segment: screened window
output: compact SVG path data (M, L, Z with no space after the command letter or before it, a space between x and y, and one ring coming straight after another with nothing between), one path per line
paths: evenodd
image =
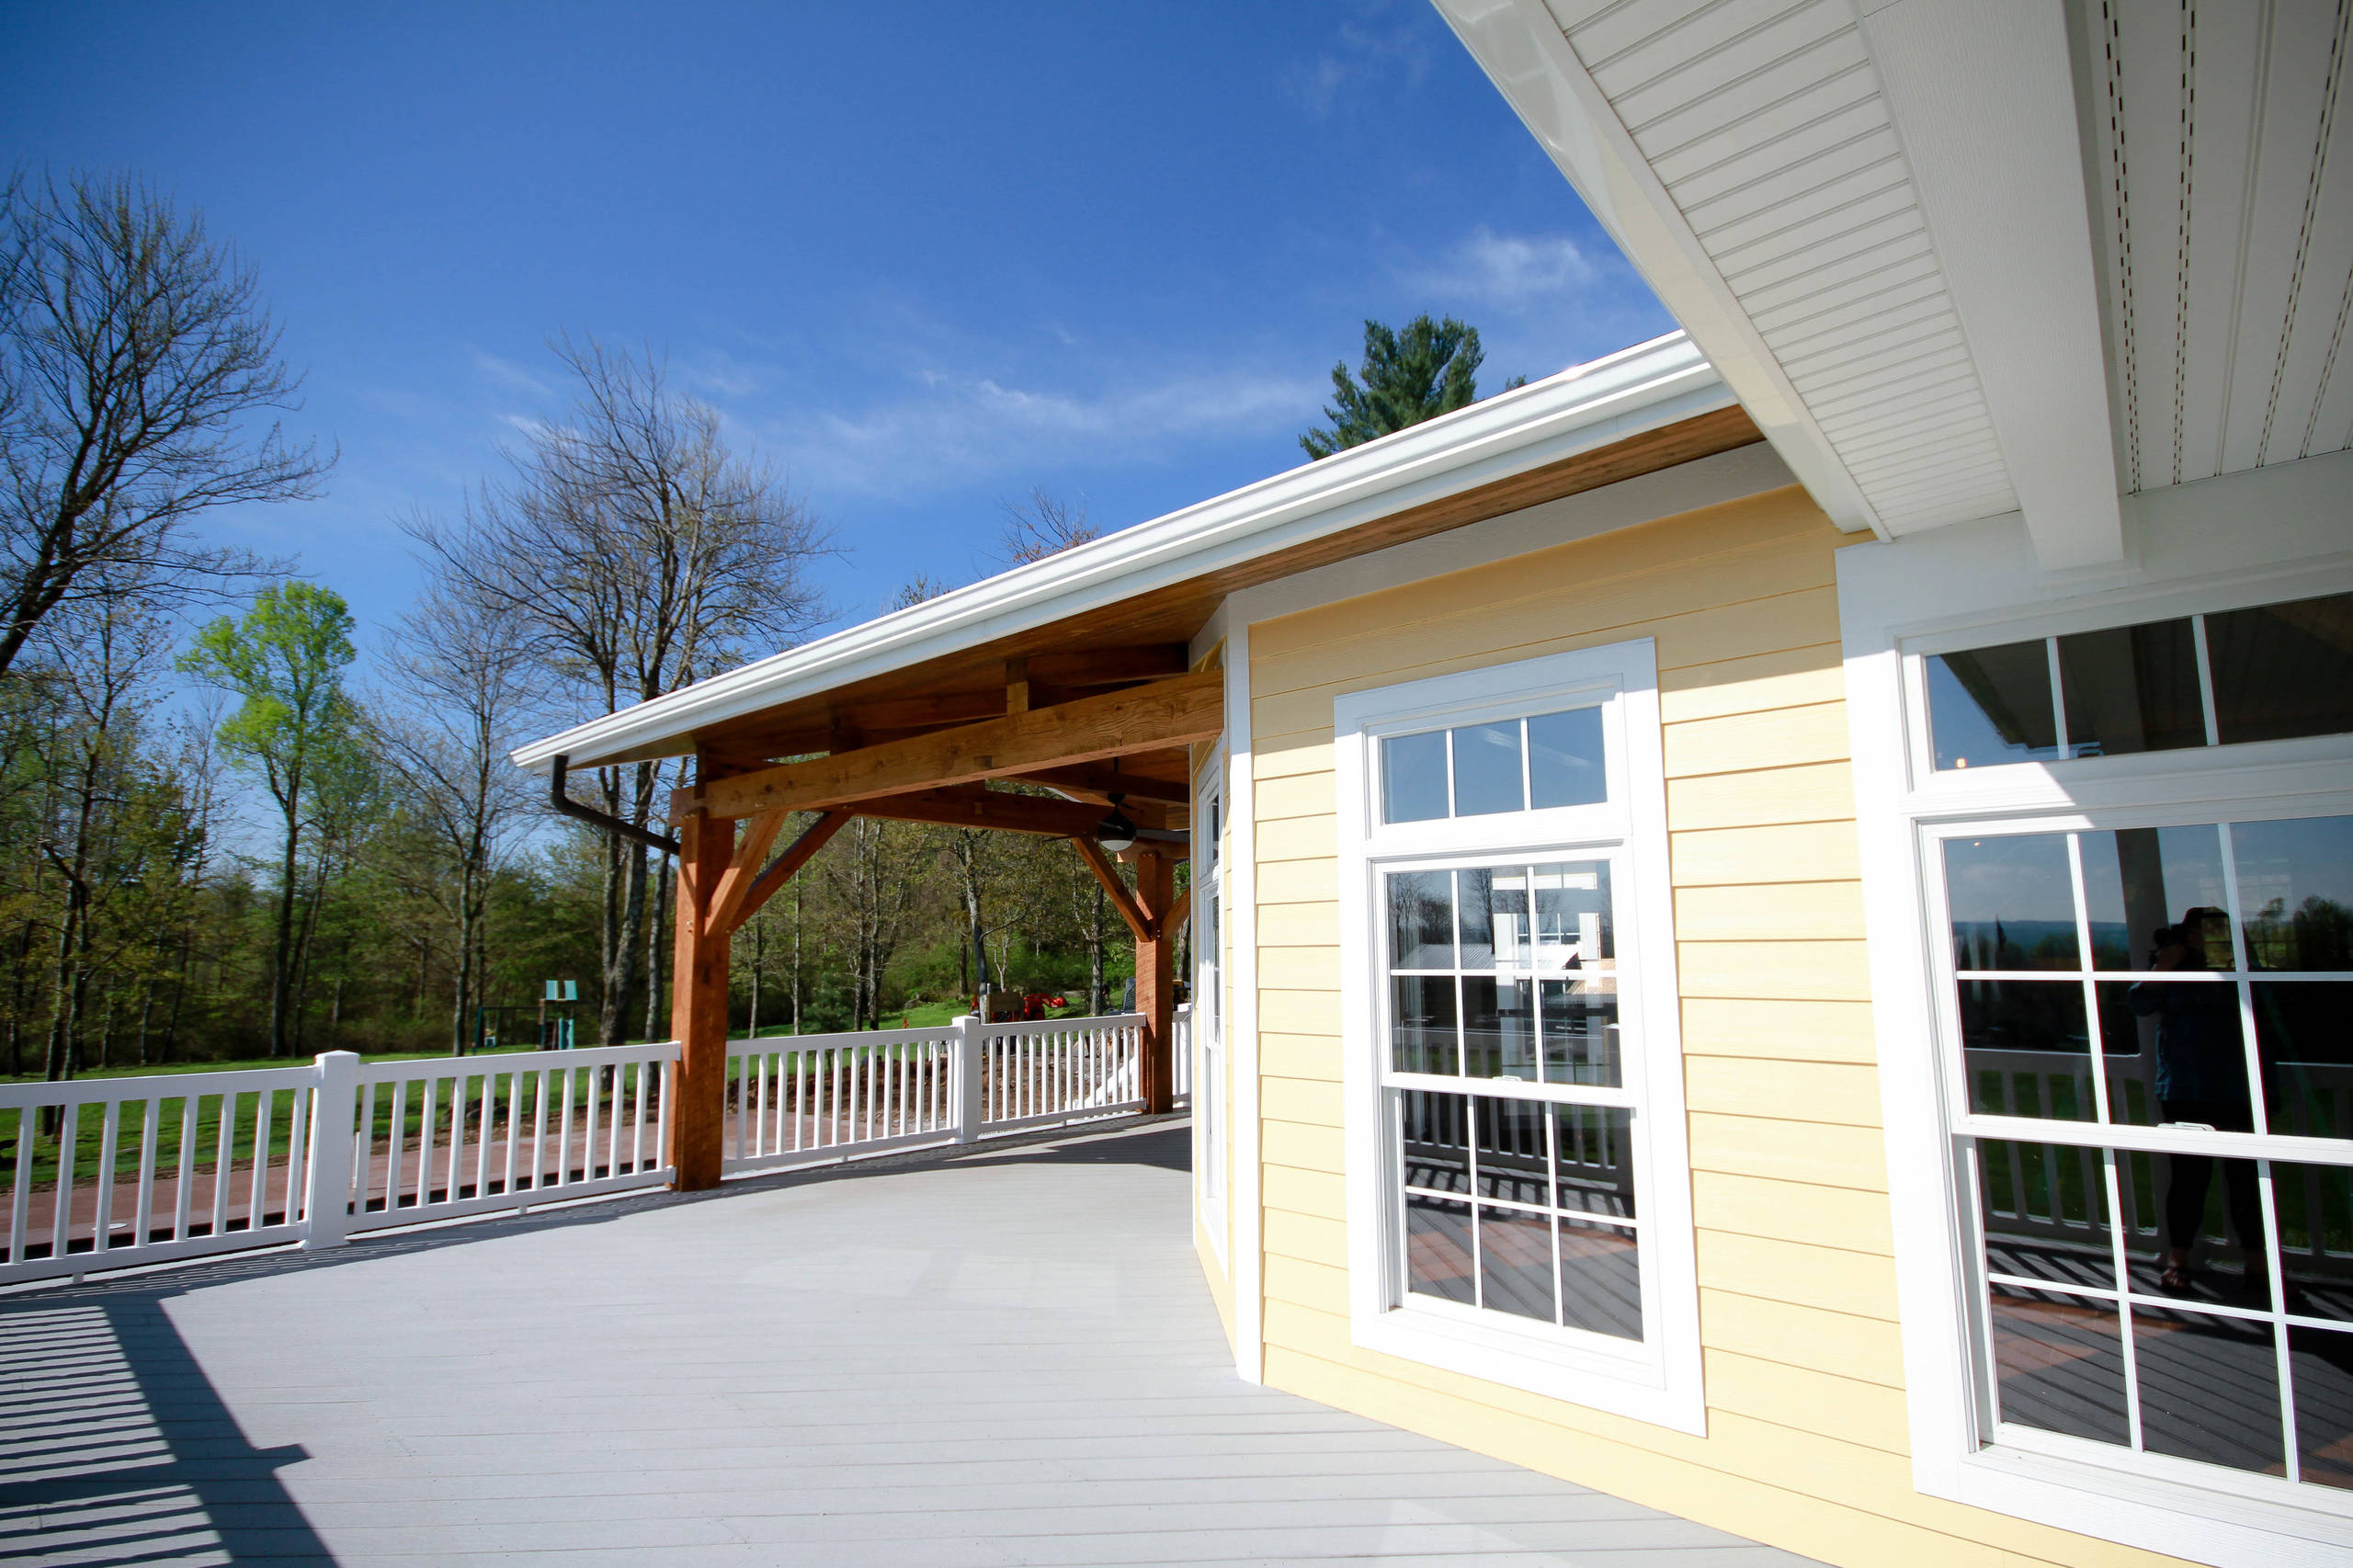
M2353 594L2339 594L2263 607L2175 619L1927 656L1923 662L1934 766L1938 770L2173 750L2353 732Z
M2001 1441L2041 1432L2273 1478L2285 1489L2353 1488L2353 817L2339 815L1946 836L1940 847L1959 1101L1956 1152L1969 1174L1983 1316L1979 1347Z

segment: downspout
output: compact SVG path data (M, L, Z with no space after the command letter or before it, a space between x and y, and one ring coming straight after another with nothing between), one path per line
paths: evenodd
M551 759L550 804L557 812L580 820L667 854L676 855L681 847L676 840L579 803L567 794L568 756L560 753Z

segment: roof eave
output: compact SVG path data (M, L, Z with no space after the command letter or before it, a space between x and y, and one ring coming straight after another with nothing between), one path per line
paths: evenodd
M1735 403L1731 392L1686 335L1678 331L1404 430L745 665L518 748L510 756L522 768L544 771L560 754L578 767L675 740L697 730L1027 631L1345 529L1384 514L1487 483Z

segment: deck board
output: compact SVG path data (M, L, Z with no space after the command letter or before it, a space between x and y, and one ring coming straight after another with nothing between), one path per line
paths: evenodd
M1314 1562L1565 1564L1580 1568L1788 1568L1801 1558L1236 1379L1188 1238L1187 1131L1165 1126L756 1180L694 1198L654 1195L363 1241L328 1253L259 1256L0 1297L0 1554L68 1565L137 1561L471 1564L535 1557L577 1568L608 1563L858 1567Z

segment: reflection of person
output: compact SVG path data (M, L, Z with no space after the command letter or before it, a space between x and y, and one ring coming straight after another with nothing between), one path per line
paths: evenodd
M2127 998L2134 1015L2157 1017L2155 1091L2164 1122L2200 1124L2221 1131L2250 1131L2253 1126L2235 986L2219 983L2147 981L2132 985ZM2169 1174L2163 1222L2168 1258L2161 1280L2167 1290L2186 1286L2189 1256L2200 1232L2211 1182L2213 1159L2202 1154L2176 1153L2166 1156ZM2198 971L2230 967L2228 917L2217 908L2197 907L2186 911L2181 924L2155 932L2152 971ZM2234 1160L2224 1162L2225 1203L2232 1229L2246 1259L2249 1279L2261 1272L2255 1260L2263 1236L2254 1163Z

